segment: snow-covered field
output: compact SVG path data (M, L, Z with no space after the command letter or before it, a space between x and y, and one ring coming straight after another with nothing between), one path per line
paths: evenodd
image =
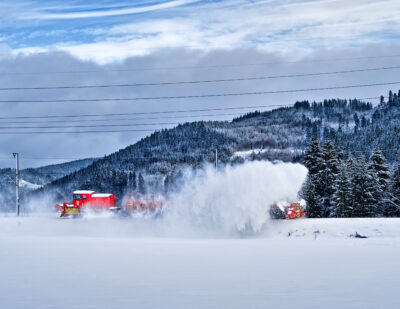
M332 219L285 221L269 221L260 232L250 236L209 236L195 232L186 234L158 222L146 222L108 218L93 218L74 220L61 220L50 217L31 217L23 218L1 217L0 225L0 308L223 308L400 308L400 297L398 292L400 285L400 219ZM348 237L356 232L369 237L365 239Z

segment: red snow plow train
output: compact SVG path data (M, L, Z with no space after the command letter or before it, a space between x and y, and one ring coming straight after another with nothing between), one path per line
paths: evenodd
M132 198L126 200L123 209L116 204L116 196L109 193L98 193L94 191L86 190L78 190L73 192L73 202L67 202L54 206L60 211L60 217L74 216L75 217L80 215L86 211L98 212L103 211L107 211L118 212L122 210L124 214L137 213L152 213L159 212L162 208L164 202L157 200L136 200Z
M149 215L152 217L157 216L163 211L164 202L161 200L142 199L142 200L135 199L131 196L123 200L125 200L122 208L116 205L116 196L109 193L98 193L94 191L86 190L78 190L73 192L73 201L60 204L56 204L56 208L60 211L60 217L64 217L71 216L75 217L80 215L86 211L96 212L105 211L120 212L121 214L126 216L139 214L140 215ZM271 205L269 210L271 219L296 219L304 217L306 214L305 209L305 201L301 201L295 203L281 202Z

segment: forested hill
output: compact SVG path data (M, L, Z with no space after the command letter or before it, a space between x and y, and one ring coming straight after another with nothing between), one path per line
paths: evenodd
M43 185L51 182L73 172L81 169L86 167L98 159L94 158L88 158L64 163L56 164L49 165L37 168L27 168L20 171L22 178L28 182Z
M181 124L172 129L158 131L128 147L94 162L85 168L67 175L48 184L33 193L54 193L57 199L68 198L74 189L90 189L115 193L120 197L129 190L137 195L149 195L168 191L171 184L177 179L184 168L196 168L214 160L214 150L218 149L220 164L239 164L246 160L269 160L300 161L313 135L321 141L330 140L339 145L347 152L369 156L375 146L380 146L389 163L399 159L400 105L399 95L390 92L388 101L382 100L376 108L370 103L354 100L333 99L322 102L296 102L293 107L282 108L266 112L253 112L227 122L197 122Z

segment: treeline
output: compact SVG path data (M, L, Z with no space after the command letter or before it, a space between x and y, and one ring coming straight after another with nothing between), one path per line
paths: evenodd
M365 157L369 157L373 148L380 147L388 162L396 162L400 156L400 150L398 146L400 141L400 90L397 94L389 90L387 102L382 95L379 105L373 108L371 104L362 102L355 100L326 100L320 103L298 102L294 105L296 109L306 111L303 114L303 125L306 131L306 145L308 145L312 137L314 136L323 141L329 140L342 147L346 152L353 153L362 153Z
M374 149L368 161L361 155L354 156L344 154L343 150L330 141L320 144L317 139L313 138L305 154L304 163L309 172L306 180L301 191L301 196L307 201L308 215L312 218L335 217L391 217L400 216L400 166L397 162L390 168L387 164L382 152L378 147Z

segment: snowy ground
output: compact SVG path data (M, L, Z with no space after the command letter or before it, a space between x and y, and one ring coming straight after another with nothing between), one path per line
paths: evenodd
M242 237L235 235L221 237L206 235L198 231L187 233L162 224L158 221L142 223L138 221L97 218L74 220L60 220L53 218L22 218L2 217L0 223L0 308L241 308L400 308L400 297L398 291L400 284L400 219L333 219L285 221L268 222L260 232L255 235ZM356 232L370 237L366 239L348 237Z

